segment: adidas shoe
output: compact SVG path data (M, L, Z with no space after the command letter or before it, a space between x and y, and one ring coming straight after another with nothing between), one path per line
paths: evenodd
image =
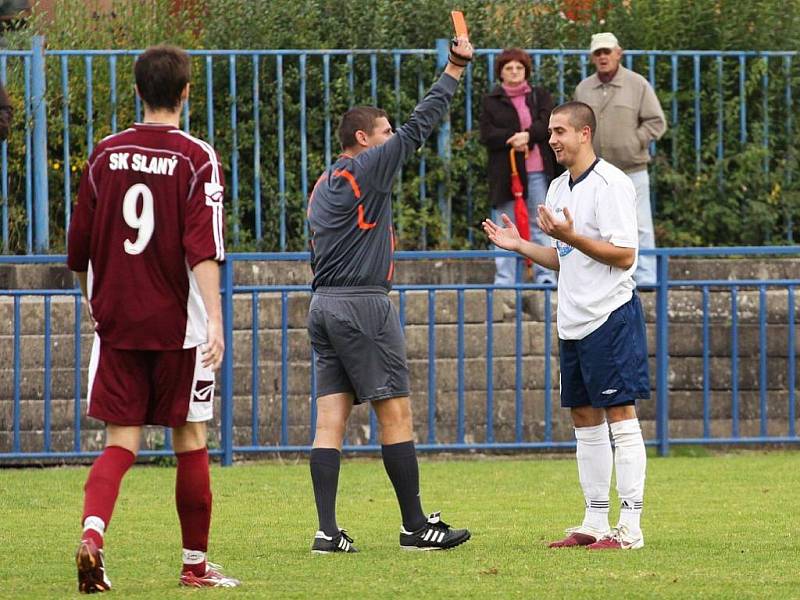
M222 566L208 561L205 575L199 576L195 575L192 571L183 571L180 576L179 585L187 587L195 587L199 588L206 587L225 587L223 588L238 587L241 583L239 580L225 575L222 571Z
M317 531L314 540L311 551L314 553L325 554L337 552L354 553L359 551L352 545L354 540L346 534L346 530L341 529L338 535L332 536L328 536L322 531Z
M609 534L587 547L590 550L629 550L644 548L644 540L641 531L633 535L625 525L620 525L612 529Z
M106 574L104 566L104 557L103 550L98 548L93 540L89 539L82 539L76 553L76 561L78 576L79 592L84 593L95 593L109 591L111 588L111 583Z
M595 543L609 535L610 530L602 531L582 525L577 527L569 528L565 531L567 537L549 544L549 548L558 548L571 547L588 546Z
M425 525L414 532L410 532L401 527L400 540L400 547L405 550L436 550L454 548L470 539L471 533L466 529L453 529L440 519L440 512L435 512L429 516Z

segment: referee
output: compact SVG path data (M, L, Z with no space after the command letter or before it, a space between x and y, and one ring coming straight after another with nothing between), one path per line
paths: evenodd
M650 397L644 318L634 281L638 243L635 190L631 179L615 166L595 156L591 143L597 125L592 108L582 102L569 102L553 109L549 122L550 142L558 162L568 169L551 183L544 206L538 207L538 226L552 238L552 247L542 247L521 239L512 221L503 214L504 229L488 219L482 224L492 244L517 252L550 269L559 270L557 315L562 406L570 409L576 435L579 478L585 498L585 515L581 526L568 529L566 537L549 545L554 548L586 546L591 549L638 549L645 545L640 523L643 502L646 456L634 402ZM618 526L609 528L609 489L614 466L621 508ZM608 422L617 449L612 456Z
M466 36L454 39L445 71L417 106L408 121L394 132L384 110L366 106L353 107L342 116L338 133L343 153L318 179L309 200L308 218L311 234L312 297L308 319L308 332L316 356L315 363L318 390L316 432L310 459L310 469L319 521L311 552L356 552L352 539L337 525L335 508L343 440L347 422L354 404L371 403L380 424L383 463L396 492L402 517L400 547L408 550L450 549L469 540L470 531L450 528L435 512L428 517L422 510L419 493L419 472L414 443L405 342L397 311L388 296L394 274L391 190L393 180L405 161L421 146L448 109L459 80L474 51Z

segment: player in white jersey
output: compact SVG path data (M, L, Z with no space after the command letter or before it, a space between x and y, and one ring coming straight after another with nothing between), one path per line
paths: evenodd
M503 214L504 228L487 219L482 226L493 244L520 253L547 268L559 271L557 320L559 339L562 407L569 407L575 428L579 477L585 499L585 515L582 525L568 529L566 538L550 543L550 547L587 547L591 549L637 549L645 545L639 522L643 504L646 459L645 448L634 403L650 396L644 316L632 276L636 268L638 244L634 183L620 170L596 156L591 145L596 125L594 113L588 105L570 101L553 110L549 124L551 148L567 171L551 183L545 205L538 208L538 226L554 240L550 248L522 240L512 221ZM615 466L621 508L618 526L611 528L608 521L611 474ZM608 423L617 449L612 455Z

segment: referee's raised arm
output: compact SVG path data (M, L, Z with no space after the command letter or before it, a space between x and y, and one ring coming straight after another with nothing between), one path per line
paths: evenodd
M447 65L443 73L415 108L407 122L397 129L394 136L384 144L365 154L362 158L365 170L371 170L374 186L389 191L395 176L402 165L416 150L420 148L446 113L464 70L471 60L474 52L474 48L467 37L458 37L452 41Z

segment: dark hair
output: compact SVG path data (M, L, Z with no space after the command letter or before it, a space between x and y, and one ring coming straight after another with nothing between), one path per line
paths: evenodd
M169 45L157 45L149 48L136 59L134 70L136 83L140 97L150 109L164 109L173 110L179 107L181 100L181 94L186 85L190 81L191 71L191 61L189 55L183 50L177 47Z
M532 70L532 64L530 56L523 50L519 48L509 48L503 50L500 55L496 58L495 67L495 75L498 81L501 79L501 72L504 66L509 62L516 61L522 64L525 69L525 78L526 80L530 78Z
M383 116L388 119L388 115L384 110L370 106L356 106L344 113L339 124L338 133L340 144L343 149L350 148L357 144L355 136L356 132L360 130L370 135L375 127L375 121Z
M581 130L584 127L589 126L593 138L596 130L596 118L593 109L587 104L577 101L569 101L554 108L550 116L561 113L568 113L570 125L577 130Z

